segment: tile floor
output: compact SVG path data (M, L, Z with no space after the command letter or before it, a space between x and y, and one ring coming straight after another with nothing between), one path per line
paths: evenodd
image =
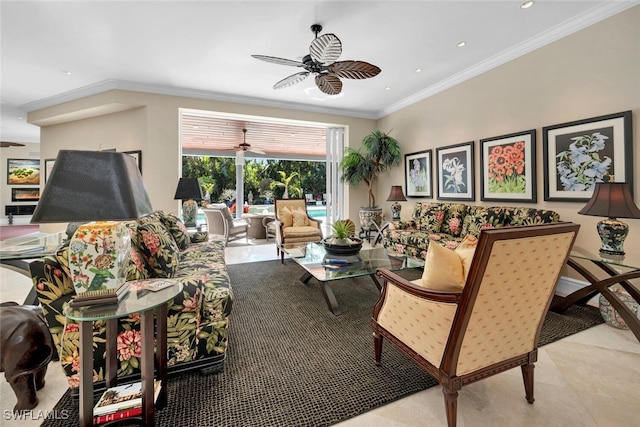
M579 426L620 427L640 426L640 344L630 332L618 330L603 324L541 348L535 372L535 404L529 405L525 400L522 379L518 368L465 387L458 395L458 427L514 426L567 427ZM443 396L439 387L433 387L341 423L340 427L384 426L389 427L414 426L446 426ZM226 253L227 264L233 264L276 259L274 244L262 241L250 242L250 250L241 240L229 243ZM62 372L55 363L50 365L47 375L47 384L38 394L40 401L31 418L37 418L38 412L50 410L65 391L66 385ZM22 301L32 283L27 277L3 267L0 271L0 301ZM16 399L4 378L0 382L0 427L25 427L38 426L42 419L14 420L10 414Z

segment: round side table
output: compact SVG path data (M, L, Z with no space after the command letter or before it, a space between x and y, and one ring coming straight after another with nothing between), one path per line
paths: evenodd
M154 330L157 334L157 346L156 359L158 378L161 382L161 389L158 398L158 406L163 408L167 400L167 302L174 298L182 289L182 284L172 279L149 279L149 281L158 280L166 280L174 282L171 286L155 291L144 289L131 289L125 297L117 304L76 308L68 306L63 312L66 317L79 323L80 339L80 367L79 414L81 427L93 426L93 321L106 321L106 358L105 377L107 389L116 385L117 359L117 319L129 316L136 313L140 313L141 347L142 421L144 426L154 426ZM154 311L156 312L157 324L154 329Z

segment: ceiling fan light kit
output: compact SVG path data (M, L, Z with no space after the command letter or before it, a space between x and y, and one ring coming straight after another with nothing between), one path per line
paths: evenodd
M250 55L255 58L266 62L303 68L305 71L299 72L289 76L277 82L272 88L279 89L289 87L304 80L311 74L315 74L315 84L322 92L328 95L337 95L341 93L343 84L340 78L357 79L365 79L374 77L381 72L380 68L367 62L350 60L342 61L337 61L342 52L342 44L339 38L334 34L328 33L318 37L318 33L322 30L322 26L318 24L311 25L311 31L315 33L315 37L309 48L309 54L304 56L301 62L282 58L260 55Z

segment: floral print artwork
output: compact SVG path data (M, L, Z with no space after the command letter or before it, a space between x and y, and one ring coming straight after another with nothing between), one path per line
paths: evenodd
M466 169L464 164L456 157L455 157L445 159L442 165L443 172L442 174L444 181L444 191L455 193L461 193L466 191L466 185L463 178L463 174Z
M488 163L489 193L513 193L524 194L526 190L525 159L525 141L519 141L512 144L496 145L489 150Z
M596 182L602 182L605 175L608 175L612 164L612 159L606 155L599 153L605 149L605 144L608 137L599 132L595 132L590 135L584 135L571 138L571 142L567 150L561 151L556 155L557 161L556 166L561 187L565 191L588 191L594 189Z

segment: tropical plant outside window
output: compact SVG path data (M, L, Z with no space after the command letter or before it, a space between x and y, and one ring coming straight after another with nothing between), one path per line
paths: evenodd
M286 188L290 197L300 197L305 193L320 195L326 193L326 166L324 161L305 161L262 159L251 159L246 161L244 168L244 199L248 201L250 192L255 205L273 202L274 198L282 198ZM182 159L182 177L197 177L203 188L203 194L209 193L211 202L224 202L228 204L235 200L236 178L236 170L235 159L231 157L196 156L185 155ZM273 183L283 183L289 181L287 187Z
M518 141L512 144L497 145L491 148L489 155L488 167L489 187L489 192L494 193L517 193L524 194L526 190L525 161L525 145L524 141Z
M602 182L605 175L607 176L612 165L612 159L607 156L602 156L598 153L605 149L605 143L608 137L597 131L592 134L570 138L573 142L569 145L569 149L561 152L556 155L557 161L556 167L558 172L560 183L565 191L586 191L594 189L596 182Z

